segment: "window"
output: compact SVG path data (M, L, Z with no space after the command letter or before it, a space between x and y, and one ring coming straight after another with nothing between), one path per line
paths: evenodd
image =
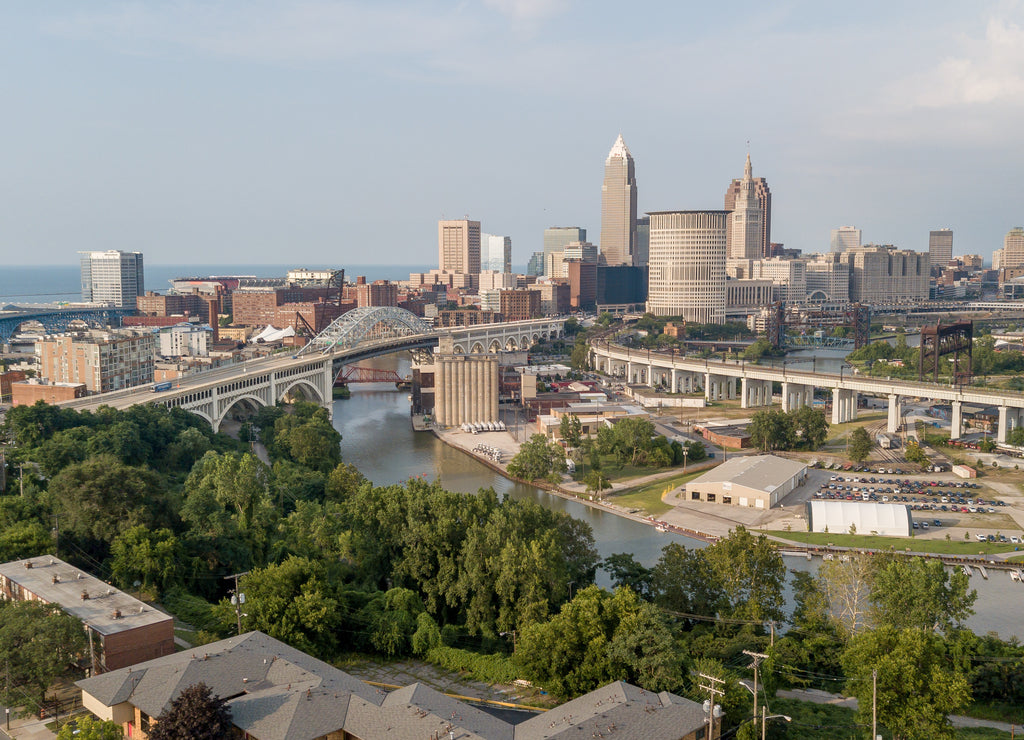
M712 493L708 493L707 496L707 502L716 502L716 494Z

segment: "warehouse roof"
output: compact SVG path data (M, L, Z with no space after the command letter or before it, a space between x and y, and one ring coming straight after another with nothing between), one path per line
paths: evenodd
M853 525L858 533L865 534L874 533L891 536L907 536L911 535L912 523L909 505L868 502L811 500L807 504L807 516L809 529L813 532L847 533Z
M734 484L771 493L782 484L807 470L804 463L770 455L757 455L753 456L735 456L687 484L687 490L707 483L730 482Z

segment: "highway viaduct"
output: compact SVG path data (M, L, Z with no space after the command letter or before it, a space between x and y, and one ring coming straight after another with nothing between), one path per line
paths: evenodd
M395 352L436 347L441 336L451 336L455 353L474 354L523 349L543 340L562 337L565 318L552 318L442 329L436 329L403 309L383 308L350 310L296 353L275 355L174 379L171 389L155 393L154 384L89 396L60 404L64 408L95 410L102 406L121 409L142 403L149 403L187 410L203 418L217 431L224 420L239 409L248 412L297 396L318 403L331 411L333 406L333 382L344 365Z
M951 438L959 438L963 432L962 407L964 403L996 407L998 411L998 442L1005 442L1008 432L1024 423L1024 394L1001 390L945 385L924 382L876 378L842 372L836 374L750 364L742 361L727 362L684 357L677 354L637 349L598 340L590 343L592 366L598 371L633 383L667 387L674 393L691 393L702 390L708 401L740 398L742 408L768 407L773 403L773 383L780 383L782 409L788 411L812 403L814 388L830 389L832 396L832 424L856 420L859 394L888 398L888 431L894 433L900 429L903 402L910 397L951 403Z

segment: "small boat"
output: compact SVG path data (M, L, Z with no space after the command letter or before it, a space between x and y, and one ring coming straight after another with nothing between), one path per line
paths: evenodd
M964 563L961 567L964 573L969 577L972 575L972 571L970 566Z
M660 523L659 523L655 526L656 531L663 533L667 531L667 530L664 524Z
M1011 580L1019 582L1022 582L1022 575L1020 570L1011 570L1010 573Z
M984 566L979 565L977 567L983 578L983 579L988 580L988 575L987 571Z
M826 553L823 557L823 560L829 561L833 561L835 559L834 554L830 553Z

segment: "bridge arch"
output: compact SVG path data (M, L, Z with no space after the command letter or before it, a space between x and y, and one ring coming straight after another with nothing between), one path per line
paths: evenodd
M501 351L502 347L501 342L497 339L493 339L490 344L488 352L493 353L497 353Z
M507 351L514 351L518 350L519 346L515 336L511 336L506 340L505 347Z
M350 348L368 340L374 340L433 333L435 328L427 321L404 309L393 307L360 307L347 312L333 322L299 351L298 355L325 354L336 348Z
M215 426L215 430L219 431L219 427L229 418L234 410L241 407L247 411L249 416L254 415L258 410L266 405L264 401L255 395L247 394L233 399L224 409L220 415ZM193 413L199 413L194 410Z
M478 342L474 342L470 351L470 354L483 354L485 351L483 345L480 341L476 341Z
M278 393L280 399L285 399L296 389L301 390L306 400L315 401L322 405L328 404L328 399L324 398L320 390L313 384L309 380L300 378L282 388Z

